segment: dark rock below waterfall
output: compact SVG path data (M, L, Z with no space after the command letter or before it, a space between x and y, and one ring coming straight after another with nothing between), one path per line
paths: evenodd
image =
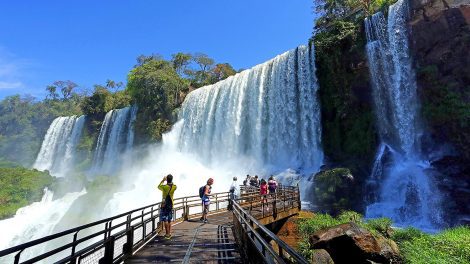
M336 264L347 263L402 263L401 259L399 255L399 250L395 242L378 235L374 235L354 223L347 223L314 233L309 240L313 249L322 249L326 250Z

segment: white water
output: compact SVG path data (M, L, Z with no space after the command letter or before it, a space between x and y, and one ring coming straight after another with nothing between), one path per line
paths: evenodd
M67 117L58 117L52 122L46 134L34 165L33 168L43 171L48 169L52 176L61 177L66 176L73 164L76 145L78 144L83 128L85 120L85 116L69 116Z
M276 169L283 169L290 168L317 171L323 161L323 153L321 147L320 109L316 94L318 87L316 80L313 51L304 45L294 50L284 53L267 62L215 84L197 89L188 95L183 105L180 118L185 120L179 140L179 147L183 152L197 153L206 164L223 163L234 158L244 157L257 163L262 167Z
M83 191L80 192L70 193L59 199L52 201L53 193L46 189L42 200L22 208L17 211L14 217L0 221L0 228L1 232L0 241L0 250L16 245L28 242L49 235L53 232L56 225L62 218L76 199L87 192ZM40 245L27 250L21 254L23 261L42 252L46 249L47 245ZM8 263L6 256L4 259L0 258L0 263Z
M124 184L129 191L116 193L101 212L96 213L103 217L114 215L161 200L161 194L156 188L162 177L170 173L174 175L174 182L178 187L175 195L178 197L197 194L199 187L203 185L209 177L215 178L213 192L227 191L232 181L232 176L238 176L240 183L246 174L257 174L266 178L270 173L286 171L281 175L291 175L298 171L316 171L323 162L323 155L321 145L320 109L316 94L318 87L316 82L313 50L303 47L287 52L265 63L231 77L217 84L201 88L188 95L181 112L180 119L169 133L163 135L163 143L158 146L150 146L147 156L141 160L135 160L132 166L126 166L120 171ZM131 122L135 117L129 108L108 112L101 129L95 156L96 168L102 172L120 164L118 154L132 146L133 135L128 134L131 129ZM68 208L61 208L66 202L59 204L48 212L49 198L45 198L46 202L39 209L23 208L26 213L42 212L43 216L38 222L42 222L57 210L65 213ZM32 239L30 233L38 227L33 220L22 224L28 231L19 231L12 228L14 235ZM3 243L16 244L23 242L10 237ZM47 227L37 235L44 236L53 229ZM58 216L49 222L53 228L60 220ZM69 200L68 207L74 200Z
M134 175L131 181L134 190L115 194L105 210L109 215L160 200L161 193L156 188L162 177L171 173L177 186L176 196L197 195L198 189L210 177L215 179L213 192L227 191L232 181L232 176L237 176L241 184L246 174L257 174L265 179L272 173L284 172L280 176L295 174L295 171L317 171L324 160L321 145L320 109L316 93L318 88L316 81L313 53L312 49L302 46L297 49L284 53L269 61L242 72L216 84L200 88L192 92L187 96L180 113L180 119L170 132L163 136L163 144L151 150L146 160L123 173L123 175ZM295 183L301 181L296 174Z
M430 167L420 151L420 139L422 134L418 111L419 105L416 89L416 82L411 60L409 55L407 26L408 14L408 7L405 0L399 0L389 8L389 16L387 22L380 12L365 20L368 43L367 48L368 58L372 80L376 115L380 133L383 142L378 152L374 165L370 181L380 188L379 194L366 209L366 216L371 218L384 216L392 218L397 225L406 226L411 225L428 231L437 228L442 221L442 214L440 210L441 198L430 177Z
M134 139L133 124L135 120L137 111L137 107L128 107L121 109L110 110L106 115L102 125L95 150L92 168L92 174L102 174L106 175L116 173L121 167L123 160L123 155L132 149Z

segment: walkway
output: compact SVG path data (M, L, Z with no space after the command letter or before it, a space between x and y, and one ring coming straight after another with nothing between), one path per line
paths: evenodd
M135 264L140 263L236 263L242 263L238 248L234 240L232 229L232 214L230 211L208 216L209 223L203 224L196 219L192 219L176 224L173 228L173 237L169 240L164 239L162 236L158 236L153 239L128 260L125 263Z

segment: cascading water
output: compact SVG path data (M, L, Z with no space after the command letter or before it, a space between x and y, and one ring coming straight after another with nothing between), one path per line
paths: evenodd
M323 153L320 146L321 138L320 109L316 94L318 87L316 82L313 50L304 45L294 50L285 53L265 63L256 66L218 83L197 89L188 95L182 107L180 118L184 120L182 131L179 140L179 146L183 152L196 153L207 163L214 162L219 163L238 157L246 157L259 163L259 165L280 169L292 168L306 170L318 170L323 160Z
M53 231L55 226L62 218L76 199L85 194L85 191L70 193L59 199L53 201L53 193L45 188L43 199L39 201L18 210L13 218L0 221L0 229L2 233L0 237L0 250L13 246L24 243L50 235ZM21 254L21 261L26 260L33 256L36 256L45 251L48 244L37 246L27 250ZM4 258L0 258L0 263L13 263L13 256L9 256Z
M374 164L370 182L381 188L378 196L370 199L372 203L367 207L366 216L371 218L384 216L392 218L398 225L406 226L410 225L424 229L434 229L441 224L440 199L438 192L431 179L428 170L430 170L429 162L423 160L420 148L421 127L419 123L418 106L416 83L408 48L407 30L408 8L405 0L398 0L394 5L390 6L388 20L380 12L365 20L367 39L367 51L373 87L373 93L376 113L380 135L383 141Z
M99 135L94 155L92 170L92 174L111 174L116 172L121 167L122 155L128 152L132 147L134 139L134 134L132 126L136 118L137 107L125 107L127 108L111 110L107 113L103 122Z
M237 176L240 184L246 174L256 173L263 177L269 176L269 173L286 171L290 168L304 172L317 171L322 163L320 108L316 93L318 88L316 80L313 48L302 46L276 57L271 60L212 85L200 88L187 95L179 116L179 120L174 126L171 132L163 135L163 144L159 147L151 150L146 160L136 163L123 174L135 175L132 179L133 190L117 193L104 210L108 215L123 211L161 199L156 187L163 176L171 173L177 186L176 196L194 195L210 176L215 179L213 192L228 190L233 176Z
M44 170L49 170L52 175L59 177L65 176L73 165L74 153L82 132L85 120L85 116L70 116L66 117L58 117L52 122L46 134L33 168L43 171Z

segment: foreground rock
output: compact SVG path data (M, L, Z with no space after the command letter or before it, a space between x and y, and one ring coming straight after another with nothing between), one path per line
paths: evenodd
M366 230L353 223L346 223L324 230L319 231L310 236L310 243L313 249L322 249L326 250L336 264L347 263L401 263L401 259L399 255L399 251L397 246L394 241L385 238L380 236L375 236Z

